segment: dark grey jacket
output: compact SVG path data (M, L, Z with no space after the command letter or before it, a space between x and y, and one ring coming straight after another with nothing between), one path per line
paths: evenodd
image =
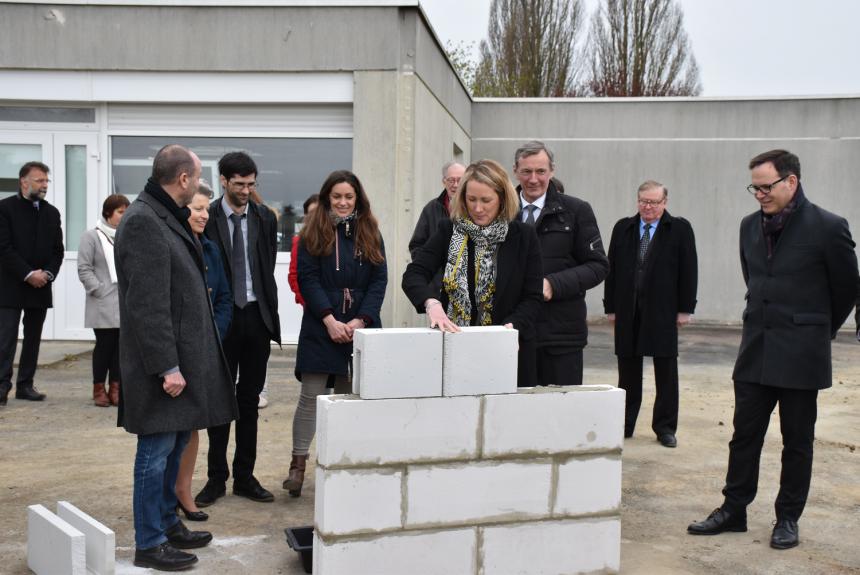
M803 198L785 225L769 259L759 211L744 218L740 228L740 254L743 276L747 286L746 307L743 313L743 334L733 374L733 380L782 388L803 389L823 389L832 386L831 340L848 316L857 299L858 267L854 246L846 220L819 207Z
M238 415L235 393L217 333L204 275L202 249L167 208L145 190L125 213L116 234L115 257L117 267L121 327L120 356L123 381L118 423L131 433L142 435L154 433L201 429L228 423ZM164 392L160 375L177 365L188 384L183 392L174 399Z

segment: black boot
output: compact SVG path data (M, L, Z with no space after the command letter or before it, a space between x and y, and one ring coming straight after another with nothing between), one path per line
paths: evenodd
M45 394L38 392L32 383L25 384L23 383L16 384L16 391L15 395L16 399L35 401L42 401L46 398Z

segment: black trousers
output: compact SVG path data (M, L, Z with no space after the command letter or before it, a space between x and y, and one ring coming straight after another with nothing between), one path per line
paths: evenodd
M729 459L726 483L723 492L725 499L723 507L731 513L743 513L748 505L754 500L757 489L761 451L771 415L776 405L779 405L780 426L783 443L780 488L775 503L776 518L798 521L803 511L810 487L812 470L814 431L817 414L817 390L801 390L771 387L753 383L735 381L734 433L729 445Z
M47 308L0 308L0 385L11 385L15 352L17 343L18 328L23 312L23 342L16 384L25 386L32 385L37 366L43 324L47 313Z
M93 372L93 383L100 383L121 381L119 361L119 328L94 328L94 332L96 339L96 343L93 352L92 364Z
M236 447L233 460L233 480L241 482L248 480L253 474L256 458L259 395L264 385L270 351L270 334L264 323L257 302L251 302L241 309L234 306L232 323L228 337L224 342L224 348L231 375L236 386L239 419L235 422L236 432ZM228 478L227 449L230 433L230 423L209 429L208 478L225 482Z
M677 357L653 357L655 377L656 396L653 408L652 429L657 436L676 433L678 424L679 390ZM643 356L617 356L619 378L618 387L626 391L625 415L625 424L624 431L626 436L632 436L634 431L642 400Z
M583 349L555 348L538 347L536 355L538 385L581 385L583 380Z

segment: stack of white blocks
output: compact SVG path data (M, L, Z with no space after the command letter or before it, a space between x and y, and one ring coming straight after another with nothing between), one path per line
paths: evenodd
M456 335L421 329L359 330L355 339L356 389L360 396L319 396L317 404L317 450L314 557L315 575L342 574L540 574L618 572L620 564L621 453L623 429L624 391L608 386L516 389L517 332L500 328L472 328Z
M28 507L28 567L38 575L113 575L115 571L115 536L114 532L70 503L61 500L57 505L57 515L41 505L32 505Z

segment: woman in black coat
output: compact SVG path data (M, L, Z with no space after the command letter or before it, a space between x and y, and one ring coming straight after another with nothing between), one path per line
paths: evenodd
M356 329L381 326L380 311L387 283L387 270L383 240L366 194L358 178L350 171L340 170L329 175L320 190L318 207L309 215L300 235L297 269L299 288L305 301L296 359L296 376L303 385L293 422L293 448L289 475L282 485L295 497L300 496L309 449L315 431L316 419L316 397L332 386L337 393L350 393L348 378L353 345L353 333Z
M502 325L519 331L518 386L536 386L534 325L542 300L542 267L538 240L534 227L516 220L520 209L519 199L504 169L494 160L482 160L468 166L455 197L451 221L441 222L436 232L416 254L403 275L402 288L419 313L427 312L431 326L449 332L459 331L459 326ZM431 284L434 277L440 269L444 270L441 302Z
M219 336L222 343L232 320L233 299L229 283L222 262L218 247L203 235L206 223L209 218L209 206L212 190L202 182L189 207L191 214L188 221L192 230L201 242L206 270L207 289L212 302L214 317ZM206 521L208 514L200 510L195 503L191 490L192 478L199 445L199 431L194 430L182 455L175 487L178 505L188 519L194 521Z

